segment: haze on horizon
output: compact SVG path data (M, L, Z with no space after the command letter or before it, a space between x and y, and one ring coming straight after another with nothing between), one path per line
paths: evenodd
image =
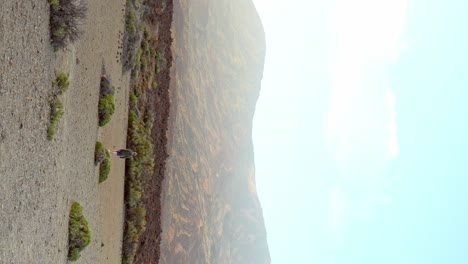
M467 263L468 212L468 150L467 102L468 68L468 22L465 14L468 6L466 1L406 0L308 1L294 0L287 3L274 0L254 0L265 29L267 48L263 81L254 119L254 140L257 189L263 209L272 263L356 264L361 263Z

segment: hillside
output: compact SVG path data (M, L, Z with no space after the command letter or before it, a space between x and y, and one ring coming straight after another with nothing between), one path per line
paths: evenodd
M262 210L255 189L255 172L252 137L252 121L262 79L265 50L265 36L259 17L251 0L230 1L226 0L201 0L197 1L175 0L174 5L174 65L171 90L171 110L168 151L170 156L167 162L165 182L163 188L163 232L160 263L270 263L270 259Z

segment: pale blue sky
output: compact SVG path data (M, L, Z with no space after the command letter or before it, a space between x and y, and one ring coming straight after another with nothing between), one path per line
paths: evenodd
M272 263L363 264L468 263L468 15L468 1L452 0L364 0L302 1L254 0L265 27L267 48L264 77L254 120L254 136L257 187L264 212Z

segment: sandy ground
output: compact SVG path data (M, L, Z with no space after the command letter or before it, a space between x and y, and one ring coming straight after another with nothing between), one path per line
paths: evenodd
M124 0L111 0L89 1L89 10L82 38L66 51L54 53L49 43L49 9L47 1L25 0L2 0L0 6L0 221L0 263L66 263L68 236L68 216L71 203L76 200L81 203L92 233L92 242L82 253L77 263L120 263L123 214L123 195L124 161L113 157L111 174L106 182L97 185L97 168L93 163L95 141L100 140L109 148L125 146L126 136L128 96L128 76L122 76L121 67L116 60L121 32L123 28ZM62 97L66 114L59 122L54 140L50 142L46 139L49 112L48 97L55 74L62 71L69 74L71 83L69 90ZM116 111L111 122L103 129L97 127L97 108L101 70L103 63L116 86Z

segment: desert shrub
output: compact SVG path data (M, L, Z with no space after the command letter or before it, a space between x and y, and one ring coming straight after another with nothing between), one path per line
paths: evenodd
M143 49L144 53L146 56L150 56L151 52L150 46L148 41L146 40L145 40L142 45L143 45ZM150 38L148 37L150 36L148 31L146 27L144 29L144 38L146 39Z
M50 122L47 131L47 138L50 142L52 140L55 134L56 130L57 123L64 114L63 105L59 98L55 97L53 97L50 101L50 110L51 108L50 117Z
M104 75L101 76L100 87L100 97L102 97L108 94L110 94L114 95L114 87L112 86L112 82L109 76L108 76L104 74Z
M57 123L64 114L63 105L61 101L58 96L63 94L68 88L70 84L68 77L65 73L61 73L57 75L56 80L52 82L52 86L53 90L49 98L50 110L50 122L47 131L47 138L49 141L53 139L56 131Z
M108 123L110 121L113 114L115 110L114 96L110 93L99 99L98 111L99 119L99 126L102 127Z
M128 213L129 215L129 221L135 223L135 226L139 233L143 232L145 228L146 224L146 220L145 219L146 215L146 211L145 208L141 207L132 207L134 208L130 208Z
M139 72L141 67L141 60L142 54L143 52L141 48L139 48L134 56L132 65L132 69L135 71ZM136 77L135 79L137 79Z
M135 108L137 105L138 100L134 92L131 92L130 95L130 101L129 99L130 108Z
M162 61L161 60L161 56L160 52L156 49L154 50L155 52L155 60L158 62Z
M58 8L59 4L59 0L48 0L48 2L51 6L52 7L56 9Z
M58 74L55 81L54 80L53 85L56 89L56 93L59 95L63 94L64 92L68 90L70 83L68 77L65 73L61 72L63 73Z
M82 1L78 0L48 0L50 7L50 21L51 43L54 48L64 48L70 43L76 42L82 33L81 27L85 18L86 18L87 8L86 4Z
M134 189L130 189L128 197L128 203L130 207L133 207L137 205L137 204L140 200L142 196L142 194L141 192Z
M69 241L68 250L68 259L71 261L76 261L80 257L80 253L84 248L88 246L91 240L91 234L88 225L87 221L83 215L81 204L74 202L71 207L69 221L69 234L68 243Z
M141 96L143 92L141 86L136 86L134 90L134 93L138 98L141 97Z
M138 231L137 230L134 222L130 221L127 221L127 227L125 235L125 240L128 242L134 242L136 236Z
M104 160L100 163L99 170L99 181L97 182L101 183L107 180L108 176L110 172L111 167L110 156L109 152L106 149L105 152L105 156Z
M98 141L95 146L95 165L97 165L103 161L106 157L106 152L104 148L102 143Z
M136 32L136 20L135 11L134 13L133 9L129 9L128 15L126 21L126 27L127 31L131 34L135 34Z
M155 66L155 74L159 74L161 70L161 68L158 62L157 62Z
M151 131L153 127L154 123L154 117L153 113L149 111L146 115L145 118L144 123L145 121L145 128L149 131Z
M142 56L140 61L141 63L140 62L141 69L142 71L146 71L148 63L146 57L144 56Z

